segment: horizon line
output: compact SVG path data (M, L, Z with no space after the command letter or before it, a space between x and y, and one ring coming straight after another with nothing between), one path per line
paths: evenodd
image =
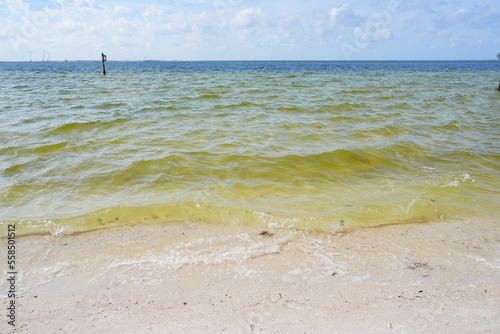
M367 62L365 61L372 62L387 62L391 61L396 62L406 62L429 61L441 61L445 62L452 61L496 61L497 59L492 58L490 59L411 59L407 60L397 59L388 59L380 60L366 59L362 60L358 59L354 60L327 60L329 59L319 60L304 59L300 60L286 60L288 59L274 60L270 59L238 60L234 59L206 60L201 59L197 60L170 60L154 59L132 60L112 59L106 61L113 62ZM45 63L68 62L100 62L103 60L93 59L70 59L66 60L0 60L0 63Z

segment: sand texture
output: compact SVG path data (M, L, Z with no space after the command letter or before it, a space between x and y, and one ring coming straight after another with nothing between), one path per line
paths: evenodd
M17 238L19 272L16 327L8 326L5 311L8 300L3 294L0 333L500 333L500 273L498 259L498 225L491 223L443 223L396 225L331 234L283 230L269 231L261 236L262 228L242 226L164 224L122 227L68 236L29 236ZM2 282L2 295L7 286Z

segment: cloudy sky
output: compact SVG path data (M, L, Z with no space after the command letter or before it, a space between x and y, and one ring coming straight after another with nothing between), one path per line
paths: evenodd
M500 0L352 0L186 0L141 0L0 0L0 61L30 60L30 53L33 60L56 60L99 59L101 52L107 53L109 60L144 60L148 59L171 60L416 60L495 59L500 50Z

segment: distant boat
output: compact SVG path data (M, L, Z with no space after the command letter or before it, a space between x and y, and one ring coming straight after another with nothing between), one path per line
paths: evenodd
M498 52L497 57L500 61L500 53L499 54Z

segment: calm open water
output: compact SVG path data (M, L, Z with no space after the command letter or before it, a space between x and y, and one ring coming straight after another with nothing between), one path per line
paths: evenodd
M16 222L23 233L82 231L121 224L179 221L237 224L259 224L272 228L309 228L332 231L342 228L443 220L498 220L500 181L500 93L496 90L500 76L500 61L475 62L107 62L107 76L101 75L101 62L0 63L0 219L3 223Z

